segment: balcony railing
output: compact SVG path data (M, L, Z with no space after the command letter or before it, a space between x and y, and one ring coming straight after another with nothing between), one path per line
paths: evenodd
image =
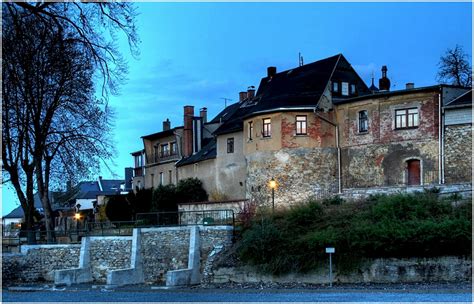
M174 159L175 159L178 157L178 153L176 151L172 152L168 151L162 151L157 155L155 154L154 162L157 163L163 161Z

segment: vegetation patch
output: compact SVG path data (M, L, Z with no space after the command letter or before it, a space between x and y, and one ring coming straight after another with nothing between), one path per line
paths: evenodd
M462 201L458 197L441 198L436 191L427 191L422 193L371 196L367 199L353 202L346 202L339 198L328 199L323 201L311 200L290 209L271 212L260 210L253 218L249 227L245 228L238 248L239 256L243 262L258 266L261 271L274 274L281 274L293 272L307 272L328 262L325 247L336 247L334 261L340 272L349 271L360 265L365 258L406 257L430 257L450 255L471 256L472 201Z

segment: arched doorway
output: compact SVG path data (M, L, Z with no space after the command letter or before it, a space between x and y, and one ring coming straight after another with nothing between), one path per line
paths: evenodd
M420 185L421 183L421 173L420 160L416 159L411 159L406 161L407 175L407 185Z

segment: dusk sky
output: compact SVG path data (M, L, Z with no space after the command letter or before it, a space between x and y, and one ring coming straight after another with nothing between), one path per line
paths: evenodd
M137 19L138 30L141 39L139 60L132 58L124 37L120 44L123 53L129 60L128 82L122 87L120 96L112 96L109 103L116 111L114 142L118 153L111 168L115 176L104 168L102 174L104 178L123 178L124 168L134 166L130 153L143 148L141 136L162 130L162 121L169 118L173 127L183 125L183 105L193 105L197 116L200 107L207 107L209 120L225 107L223 97L238 101L238 93L253 85L257 87L268 66L275 66L281 71L298 66L298 52L302 54L307 64L342 52L369 87L373 71L377 86L381 65L387 65L392 90L404 89L406 82L414 82L416 87L436 84L437 63L446 49L460 44L471 57L472 41L472 3L137 3L139 15ZM3 216L19 205L15 193L8 186L3 188Z

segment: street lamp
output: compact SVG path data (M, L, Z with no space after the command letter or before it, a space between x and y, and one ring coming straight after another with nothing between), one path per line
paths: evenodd
M80 220L81 216L81 214L79 213L75 213L74 217L76 220Z
M274 201L274 196L275 188L277 187L277 183L273 177L272 178L269 183L269 186L272 190L272 211L273 213L275 208Z

